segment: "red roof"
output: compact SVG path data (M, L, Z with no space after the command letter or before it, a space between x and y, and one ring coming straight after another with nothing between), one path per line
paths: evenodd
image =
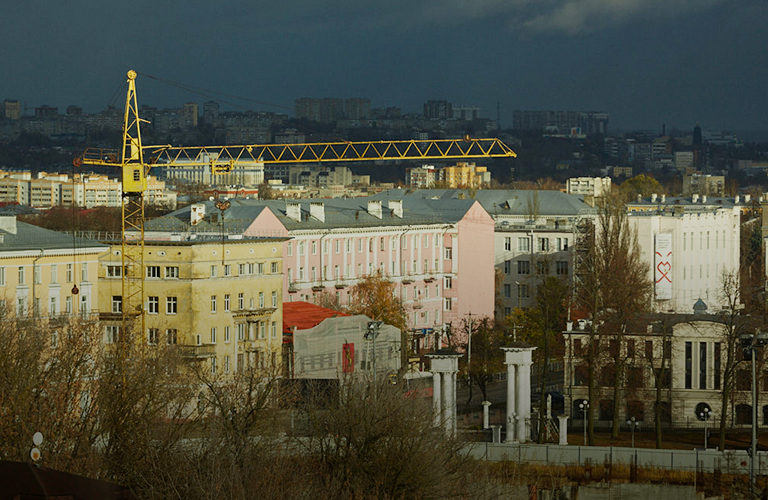
M298 301L296 302L283 302L283 333L289 335L293 333L293 326L300 330L304 330L312 328L316 326L326 319L334 317L345 317L350 315L345 313L315 305L307 302Z

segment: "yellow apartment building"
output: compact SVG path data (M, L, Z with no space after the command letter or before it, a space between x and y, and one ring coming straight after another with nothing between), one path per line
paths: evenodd
M491 179L490 172L487 171L487 167L482 166L478 166L474 163L458 162L453 166L444 167L439 170L439 181L444 184L447 188L466 188L470 189L475 188L480 188L490 185Z
M79 314L87 318L96 318L98 291L99 256L106 253L109 247L96 242L85 240L17 221L15 216L0 216L0 311L7 315L18 317L55 318Z
M144 256L144 295L145 329L142 340L151 346L161 343L181 345L184 356L202 363L214 375L228 376L247 366L254 366L266 369L282 366L282 293L283 287L282 250L284 238L247 238L223 241L219 238L200 238L184 241L145 241ZM121 333L122 287L120 245L114 245L101 259L99 269L101 318L104 325L104 341L108 344L116 342Z

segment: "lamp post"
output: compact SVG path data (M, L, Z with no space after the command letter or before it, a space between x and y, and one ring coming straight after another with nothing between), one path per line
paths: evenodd
M635 430L639 428L639 423L633 415L628 421L627 419L627 424L630 428L631 432L631 447L634 448L635 446L634 434Z
M383 321L369 321L367 325L367 329L364 335L364 339L372 341L373 351L372 355L373 367L373 376L374 388L377 384L376 353L376 338L379 333L379 329L383 323Z
M740 336L745 360L751 360L752 392L752 429L751 444L748 450L750 461L750 498L754 498L756 490L755 461L757 451L757 407L756 362L756 352L757 348L762 347L768 344L768 333L756 331L754 334L745 334Z
M582 413L583 421L584 442L584 446L588 445L587 444L587 439L586 418L586 414L589 408L589 401L585 400L579 403L579 407Z
M708 428L707 423L713 414L713 411L709 408L705 408L699 415L700 419L704 421L704 449L706 450L708 446Z

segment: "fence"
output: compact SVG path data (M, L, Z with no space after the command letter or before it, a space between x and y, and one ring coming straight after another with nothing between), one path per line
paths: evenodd
M696 471L698 466L700 471L711 472L718 470L724 473L735 474L749 474L749 456L745 450L727 450L723 452L716 450L674 450L644 449L620 447L594 447L501 443L471 443L466 446L465 451L473 458L490 461L512 461L543 465L583 465L588 462L592 464L620 464L629 465L636 461L637 465L643 467L688 471ZM758 452L755 467L756 474L768 474L768 452Z

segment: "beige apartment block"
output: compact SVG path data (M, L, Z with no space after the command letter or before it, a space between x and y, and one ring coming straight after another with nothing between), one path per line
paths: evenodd
M491 176L486 167L482 166L478 166L474 163L460 162L453 166L444 167L439 170L439 181L449 188L480 188L490 185L491 180Z
M219 237L210 239L196 239L185 241L146 241L144 252L144 296L145 328L141 341L152 346L161 343L181 345L183 356L199 362L214 375L228 376L248 366L270 369L281 365L283 280L282 261L283 238L262 238L223 240ZM101 318L104 324L104 343L110 344L119 340L121 333L122 301L122 284L120 245L113 245L109 253L101 258L99 271Z
M107 251L108 247L99 243L77 238L16 221L15 216L0 216L0 309L3 314L16 317L55 318L80 315L88 319L96 314L99 256Z

